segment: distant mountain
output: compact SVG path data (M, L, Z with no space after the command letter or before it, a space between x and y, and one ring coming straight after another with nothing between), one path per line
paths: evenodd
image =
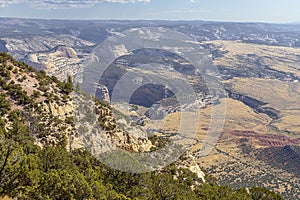
M1 40L0 41L0 51L3 52L8 52L8 50L5 45L6 45L6 42Z

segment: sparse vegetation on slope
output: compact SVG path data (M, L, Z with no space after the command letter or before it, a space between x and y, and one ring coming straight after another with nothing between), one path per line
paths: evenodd
M76 134L74 127L74 119L68 110L57 109L52 105L63 106L70 104L70 93L73 89L70 78L66 83L59 82L56 78L47 77L43 71L37 72L25 64L17 62L5 53L0 53L0 60L0 109L0 197L19 199L98 199L118 200L125 199L147 199L151 200L180 199L196 200L201 199L265 199L274 200L283 198L267 190L258 188L233 190L224 186L218 186L213 180L205 183L193 173L186 169L178 169L174 164L160 171L138 174L132 174L110 169L101 163L87 151L83 149L67 149L67 141L71 134ZM96 105L96 112L102 116L111 113L110 107L98 101ZM112 115L107 122L104 116L99 122L103 122L103 128L110 132L118 127L109 128L114 122ZM27 80L26 84L20 83Z

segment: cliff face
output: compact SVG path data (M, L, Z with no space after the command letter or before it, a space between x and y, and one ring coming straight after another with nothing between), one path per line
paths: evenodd
M128 131L129 128L133 129L135 127L131 127L131 124L122 118L124 116L118 116L118 120L116 115L112 112L112 108L107 104L94 99L90 95L73 94L73 101L74 107L73 107L76 124L76 129L78 130L78 134L72 138L75 144L71 143L75 148L83 147L87 149L94 154L103 153L110 150L115 150L116 148L120 148L129 151L137 152L150 151L152 145L150 141L148 140L146 132L144 132L140 129L133 131Z
M73 48L61 45L60 45L56 47L47 52L41 51L43 52L28 53L24 59L25 62L31 65L37 69L42 70L42 69L46 71L48 75L52 75L56 77L60 80L66 80L68 76L69 75L70 75L74 76L81 68L86 55L81 55L80 52L76 52Z

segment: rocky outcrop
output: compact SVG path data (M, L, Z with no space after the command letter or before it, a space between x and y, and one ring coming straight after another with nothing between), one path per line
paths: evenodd
M60 45L48 51L38 52L34 52L27 54L25 58L23 59L27 64L31 65L38 70L42 70L41 69L46 71L48 75L52 76L56 76L59 80L66 80L69 75L74 76L81 70L84 60L88 58L89 56L80 52L76 52L76 50L68 46Z
M71 144L74 148L83 147L90 150L94 154L100 154L109 151L118 149L122 149L127 151L138 152L143 152L150 151L153 145L149 139L148 141L147 133L141 129L130 124L120 112L117 118L113 112L112 113L112 108L108 105L96 100L96 102L90 97L85 96L77 95L73 97L74 108L73 109L76 123L75 125L77 130L79 134L74 138L75 144Z
M196 174L198 178L202 179L203 183L207 182L206 181L205 178L205 174L201 169L197 162L195 157L191 154L188 151L181 162L180 162L178 167L181 168L188 169L192 172Z
M55 52L58 52L58 56L63 57L70 59L78 59L77 54L77 52L73 49L71 47L63 46L59 46L55 48Z
M63 105L59 105L56 103L52 103L52 102L48 104L44 103L44 107L46 110L46 111L51 113L52 115L60 117L68 116L72 116L73 114L73 106L71 101Z

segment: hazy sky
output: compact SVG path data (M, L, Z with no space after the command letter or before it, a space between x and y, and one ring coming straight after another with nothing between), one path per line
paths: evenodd
M86 19L154 19L183 20L203 20L226 21L241 21L286 22L300 22L300 0L29 0L0 0L0 17L7 17L47 18Z

